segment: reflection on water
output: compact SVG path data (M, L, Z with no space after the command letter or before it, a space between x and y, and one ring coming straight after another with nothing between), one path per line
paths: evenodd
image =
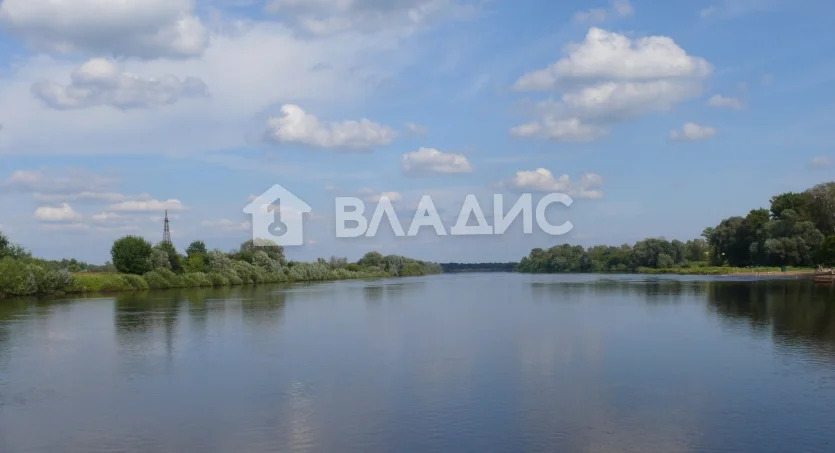
M0 301L0 451L283 451L832 451L835 398L835 289L795 280L762 281L707 278L573 275L460 274L425 278L341 282L306 285L160 291L94 298Z

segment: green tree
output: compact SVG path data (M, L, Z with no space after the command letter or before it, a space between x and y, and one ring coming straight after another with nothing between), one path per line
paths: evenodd
M118 271L122 273L140 275L147 273L151 270L151 263L150 259L153 248L149 242L143 238L135 236L126 236L114 242L111 251L112 261Z
M384 264L384 259L383 255L378 252L369 252L364 255L357 263L361 266L370 267L376 267L383 268Z
M170 269L176 273L183 273L184 269L181 257L174 246L169 242L161 242L155 246L155 249L161 250L167 255L170 266Z
M835 234L835 182L824 183L817 185L805 192L809 198L809 220L813 221L817 229L827 236Z
M806 193L798 193L788 192L772 197L770 201L770 213L772 218L779 219L784 210L793 210L799 215L804 218L809 218L811 197Z
M198 240L193 242L186 248L186 255L190 258L194 257L198 257L205 258L206 255L208 255L208 249L203 241Z
M835 235L831 235L825 239L820 248L817 255L817 263L820 264L830 266L835 265Z

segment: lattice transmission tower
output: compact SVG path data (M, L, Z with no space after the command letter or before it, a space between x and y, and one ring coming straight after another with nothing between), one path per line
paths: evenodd
M170 225L169 223L168 212L166 209L165 214L164 225L163 242L166 243L170 244L171 242Z

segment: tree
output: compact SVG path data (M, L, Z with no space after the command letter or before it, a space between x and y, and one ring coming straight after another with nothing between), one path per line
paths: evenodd
M809 220L813 221L817 229L827 236L835 234L835 182L829 182L831 183L819 184L805 192L809 199Z
M4 253L8 248L10 244L8 239L1 231L0 233L0 257L4 256Z
M143 238L135 236L126 236L114 242L111 251L111 255L113 263L118 271L122 273L141 275L151 270L151 255L153 248L149 242Z
M163 252L167 255L170 266L170 269L176 273L183 273L184 271L181 257L174 246L169 242L161 242L154 247Z
M241 244L238 251L232 253L233 257L236 259L248 262L251 264L253 263L254 255L256 251L264 251L270 258L282 266L286 264L286 260L283 247L280 246L269 240L258 239L257 241L249 240Z
M150 259L152 270L166 269L171 270L171 265L168 254L163 250L156 247L152 249Z
M368 252L356 263L365 267L377 267L382 268L384 265L384 259L383 255L378 252Z
M779 219L784 210L792 210L802 217L808 218L811 198L807 193L798 193L788 192L772 197L770 201L770 213L772 218Z
M818 252L817 257L817 263L820 264L830 266L835 265L835 234L826 238L822 244Z
M186 248L186 254L189 258L198 257L205 258L206 255L208 255L208 250L204 242L198 240L193 242Z

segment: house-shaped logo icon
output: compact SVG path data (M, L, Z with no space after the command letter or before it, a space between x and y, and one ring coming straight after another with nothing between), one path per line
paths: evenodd
M272 243L282 246L300 246L304 244L303 226L304 214L311 212L311 207L280 185L277 184L256 198L244 208L243 212L252 216L252 233L254 244L265 243Z

